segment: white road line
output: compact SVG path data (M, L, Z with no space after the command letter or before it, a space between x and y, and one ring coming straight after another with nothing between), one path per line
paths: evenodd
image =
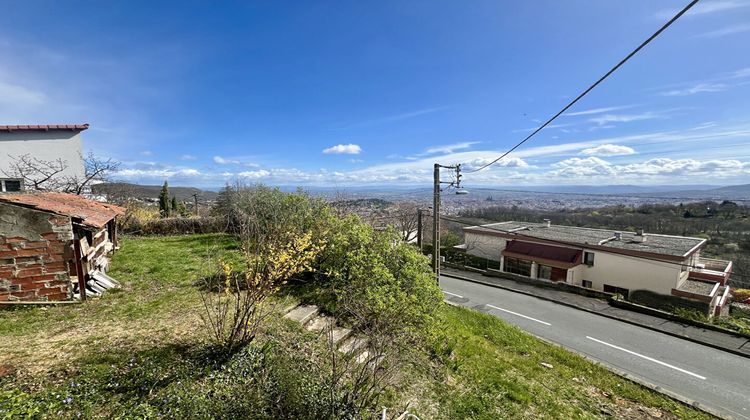
M551 324L531 317L518 313L509 310L494 306L490 304L485 305L494 309L509 313L514 315L528 319L545 325L550 326Z
M449 295L454 296L459 298L463 298L463 296L456 294L443 290L443 292Z
M632 351L597 339L586 335L586 338L599 343L625 352L642 358L672 369L682 372L700 379L702 380L706 380L706 377L697 374L680 368L658 360Z

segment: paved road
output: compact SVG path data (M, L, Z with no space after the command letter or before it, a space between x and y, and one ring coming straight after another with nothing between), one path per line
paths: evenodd
M696 401L728 416L739 419L750 419L750 360L746 358L643 328L530 296L454 278L441 276L441 286L448 299L458 304L491 313L527 331L668 390Z

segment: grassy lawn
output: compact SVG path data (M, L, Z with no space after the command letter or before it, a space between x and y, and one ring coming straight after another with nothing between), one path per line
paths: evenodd
M566 350L547 344L493 316L462 308L445 306L445 318L451 352L443 361L445 376L437 378L433 385L434 396L443 418L536 418L541 417L568 418L587 418L607 416L622 418L704 418L708 416L622 378ZM546 368L542 363L553 366Z
M209 258L237 258L237 244L231 237L223 235L193 235L168 237L124 238L121 248L114 256L110 275L122 283L123 289L110 291L100 298L91 299L87 304L50 307L22 308L0 311L0 365L9 364L24 372L35 374L59 367L72 360L105 349L136 349L159 342L169 344L202 340L199 311L201 301L197 288L192 285L196 280L210 273L215 266L210 263Z
M200 318L201 300L194 281L212 272L208 257L237 258L237 242L222 234L166 237L124 238L121 249L115 256L110 274L121 282L124 288L82 305L0 311L0 376L4 366L18 371L0 378L0 416L148 418L152 416L181 417L235 416L244 412L259 417L268 417L253 407L264 399L290 399L317 392L313 378L307 375L303 355L317 350L316 338L293 324L276 319L271 324L262 343L226 363L215 362L206 351L206 335ZM619 377L571 353L542 342L492 316L446 305L443 309L445 338L432 348L430 362L410 368L408 385L397 391L395 396L423 418L591 418L611 416L626 418L700 418L708 416ZM263 359L276 359L279 372L273 372L273 380L254 376L254 367ZM316 417L314 412L289 413L291 417ZM294 378L305 387L295 388L283 378ZM281 389L295 389L287 395L274 395ZM277 344L293 342L293 347Z

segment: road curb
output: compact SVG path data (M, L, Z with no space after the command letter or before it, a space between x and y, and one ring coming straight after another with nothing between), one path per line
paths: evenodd
M604 317L644 328L689 341L694 343L704 345L719 350L750 359L750 354L691 337L653 327L649 325L643 324L630 320L603 313L566 302L539 295L525 291L480 280L449 273L441 272L442 276L454 278L461 280L489 286L522 294L558 304L598 315Z

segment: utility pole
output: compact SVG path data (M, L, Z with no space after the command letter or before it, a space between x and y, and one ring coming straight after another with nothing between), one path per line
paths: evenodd
M469 194L466 190L462 189L460 185L462 175L460 173L461 165L447 166L434 163L434 181L433 204L433 209L432 213L433 219L433 234L432 243L433 247L432 256L432 263L437 282L439 283L440 273L440 202L441 184L447 184L447 188L454 187L458 195ZM454 180L449 182L440 180L440 168L443 168L455 170L456 176Z
M435 274L437 280L439 283L440 271L440 240L439 236L440 232L440 171L440 165L436 163L434 165L434 177L433 200L433 222L432 251L432 259L433 271Z
M420 254L424 253L423 252L423 211L420 207L417 210L417 244Z

